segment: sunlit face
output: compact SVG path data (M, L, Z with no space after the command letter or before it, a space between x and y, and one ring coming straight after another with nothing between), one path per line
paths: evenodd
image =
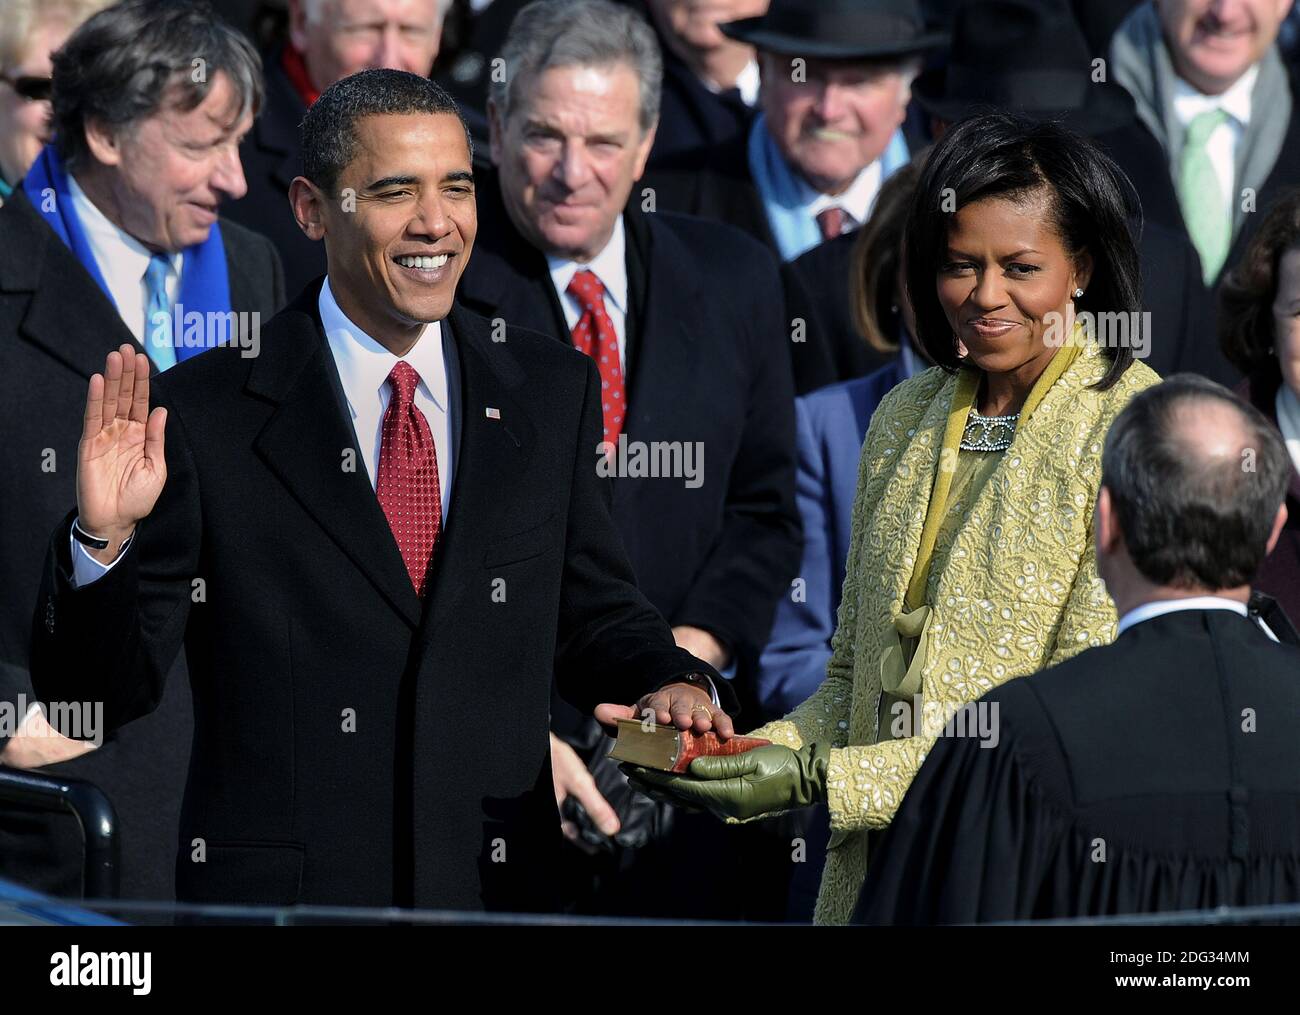
M1277 295L1273 307L1274 329L1274 349L1278 358L1284 382L1290 390L1300 396L1300 247L1294 247L1284 253L1279 262Z
M647 4L657 23L688 47L700 51L708 51L723 46L737 44L719 30L717 25L765 14L770 0L647 0Z
M389 340L449 314L457 284L470 256L477 229L473 176L467 139L460 118L449 114L395 114L364 117L355 124L358 153L340 175L333 194L326 194L298 177L290 193L297 219L309 237L325 241L331 288L345 314L373 337L391 347Z
M293 45L302 52L312 81L321 90L343 78L367 69L397 69L428 77L439 50L442 29L439 0L292 0L290 34Z
M114 135L88 124L86 135L93 157L113 170L107 175L111 216L120 227L153 250L174 251L205 241L217 217L221 200L242 198L247 189L238 152L241 139L252 126L252 111L241 112L240 97L226 74L218 72L201 104L185 112L166 102L158 113Z
M1086 254L1075 264L1051 224L1046 194L1040 191L1018 202L996 196L971 203L956 212L949 230L947 255L937 273L937 295L950 325L966 350L966 361L988 373L1040 372L1061 344L1044 340L1054 323L1060 334L1075 287L1086 288L1092 265Z
M1279 28L1294 0L1157 0L1157 10L1172 59L1179 74L1205 94L1220 94L1233 84L1250 66L1262 58L1277 37Z
M0 175L11 184L16 183L26 172L50 138L51 105L48 100L31 101L18 94L11 83L0 81ZM52 75L51 53L62 45L72 29L64 21L37 25L28 40L26 51L16 64L3 69L4 76L14 80L25 77L48 78Z
M760 62L762 81L760 101L769 131L786 160L817 189L830 195L848 187L861 171L880 157L903 119L910 91L898 66L858 62L831 62L764 53ZM792 58L802 61L792 66Z
M618 63L604 66L554 67L540 74L530 89L522 89L505 123L494 105L489 108L492 159L499 171L502 197L513 224L533 245L551 255L587 262L604 248L638 178L642 175L654 137L654 129L642 132L639 117L640 99L638 78L629 64Z

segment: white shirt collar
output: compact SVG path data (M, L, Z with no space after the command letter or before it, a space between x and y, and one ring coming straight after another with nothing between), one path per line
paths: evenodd
M1259 64L1254 64L1227 90L1219 95L1204 95L1181 77L1176 77L1173 101L1175 115L1184 126L1201 113L1212 109L1221 108L1241 126L1248 125L1251 119L1253 90L1259 71Z
M153 253L138 240L106 217L79 185L74 175L68 174L69 189L76 215L102 274L106 276L110 273L124 277L131 276L138 282L143 278ZM183 256L181 252L175 252L169 255L172 271L179 277Z
M1201 596L1179 599L1155 601L1143 604L1128 611L1118 620L1117 637L1136 624L1170 613L1192 610L1229 610L1245 617L1249 615L1246 604L1234 600L1216 596Z
M338 306L327 277L321 289L318 305L323 327L333 355L353 420L357 417L359 404L363 398L373 405L380 404L388 377L399 359L406 361L419 375L421 386L439 409L448 413L448 386L445 360L442 348L441 322L429 322L413 347L403 357L397 357L352 322Z
M793 174L800 189L801 197L808 214L814 217L827 207L840 207L850 215L858 226L863 225L867 220L881 185L882 169L881 160L877 159L862 170L844 192L833 196L822 193L814 188L795 170Z
M751 59L744 67L737 76L734 86L740 94L742 102L749 107L754 107L757 101L760 88L760 72L757 60ZM710 91L717 94L724 90L711 81L701 78L701 83Z
M628 310L628 282L626 262L626 238L624 225L621 214L616 220L609 240L604 247L588 264L546 255L547 264L556 292L564 295L575 274L580 270L590 270L597 276L605 290L605 298L612 301L617 309L625 315Z

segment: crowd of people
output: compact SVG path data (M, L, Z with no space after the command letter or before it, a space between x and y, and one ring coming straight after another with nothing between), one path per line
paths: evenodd
M1286 0L301 0L15 0L0 28L0 367L11 380L0 453L0 713L0 764L94 782L120 815L122 895L135 899L558 912L608 917L886 923L973 922L1300 902L1300 591L1300 18ZM64 897L82 889L80 830L72 818L0 801L0 875ZM667 774L609 758L616 720L650 717L684 731L756 735L770 744ZM52 722L56 703L79 705L80 728Z

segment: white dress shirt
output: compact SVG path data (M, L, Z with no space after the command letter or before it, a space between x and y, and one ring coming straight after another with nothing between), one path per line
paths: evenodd
M629 287L626 264L626 236L622 216L616 219L610 239L602 250L587 264L550 256L546 258L550 276L564 312L570 334L581 318L582 307L578 300L566 291L575 274L581 270L592 270L604 288L604 305L616 333L621 370L626 378L626 321Z
M319 297L318 307L329 347L337 368L368 477L374 489L382 435L382 421L393 391L386 380L399 359L406 361L421 378L414 395L415 406L425 415L435 443L444 525L448 516L453 472L452 439L447 362L446 338L439 322L428 323L413 347L402 358L394 355L354 324L338 307L327 276Z
M737 76L734 86L739 93L742 101L747 107L753 108L757 102L760 89L760 72L757 60L751 59ZM700 82L710 91L717 95L724 90L710 80L699 78Z
M373 490L376 482L376 470L382 438L382 420L392 393L386 379L399 359L354 324L337 306L327 277L317 303L330 350L335 361L366 472ZM453 474L452 443L447 358L440 322L429 323L415 345L402 358L421 376L413 399L430 426L436 449L444 526L448 515ZM109 571L118 561L105 565L94 558L83 544L71 538L74 585L79 588L89 585Z
M1181 78L1176 79L1173 101L1174 114L1183 126L1187 127L1196 116L1212 109L1220 108L1229 116L1211 134L1207 142L1207 153L1219 182L1226 208L1235 209L1237 202L1235 191L1236 153L1252 114L1252 92L1258 73L1258 65L1253 65L1229 89L1220 95L1205 95ZM1177 166L1173 172L1177 180Z
M851 217L852 221L845 221L844 231L850 231L864 224L869 217L883 181L881 160L877 159L861 171L847 189L838 195L829 195L816 190L796 172L795 177L799 187L803 207L807 215L814 220L819 213L828 207L840 207Z
M1179 599L1148 602L1130 610L1119 619L1117 631L1117 638L1130 627L1156 617L1175 612L1190 610L1228 610L1245 617L1250 616L1246 604L1234 600L1216 596L1203 596ZM1256 618L1256 623L1271 640L1278 641L1276 636L1262 619Z
M1284 383L1279 386L1275 406L1279 427L1295 469L1300 473L1300 398Z
M137 341L148 350L146 316L149 297L144 276L153 254L144 245L112 222L97 208L70 174L68 178L74 209L101 274L123 321ZM178 294L184 254L178 252L170 255L171 266L165 285L169 305L174 307Z

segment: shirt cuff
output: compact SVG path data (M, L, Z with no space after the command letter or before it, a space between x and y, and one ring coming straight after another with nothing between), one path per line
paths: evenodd
M122 558L134 537L134 533L124 542L118 556L108 564L104 564L93 557L86 546L78 541L70 532L69 536L73 566L73 584L75 588L83 588L97 581L110 571Z

